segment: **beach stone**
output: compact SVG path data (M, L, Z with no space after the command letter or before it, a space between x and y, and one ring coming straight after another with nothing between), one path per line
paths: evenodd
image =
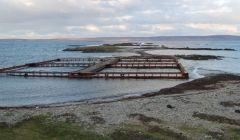
M167 105L167 108L172 109L176 108L175 107L171 105Z
M240 113L240 110L235 110L235 113Z

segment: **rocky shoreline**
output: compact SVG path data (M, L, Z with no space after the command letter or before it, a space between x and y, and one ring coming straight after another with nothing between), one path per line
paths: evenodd
M221 60L225 57L221 56L209 55L176 55L174 56L180 59L191 60Z
M102 103L84 103L68 105L67 106L35 107L0 108L0 122L10 124L14 124L35 116L46 115L61 121L67 121L71 120L72 123L79 125L84 125L85 128L102 135L111 135L113 139L120 135L123 136L126 134L132 136L141 138L148 134L164 132L164 135L169 135L178 137L184 139L204 139L208 138L215 139L230 139L239 138L240 126L239 110L240 90L240 76L222 74L198 79L187 83L181 84L171 88L163 89L158 92L146 94L140 97L123 99L118 101ZM130 132L125 130L126 126L130 125L139 126L140 130L138 129ZM139 133L134 133L137 131L141 132L141 136Z
M83 53L103 53L122 52L131 52L142 55L143 56L147 56L152 55L145 52L151 50L197 50L220 51L235 51L237 50L227 48L223 49L203 48L188 48L190 47L182 48L173 48L167 47L163 45L161 47L157 45L150 43L141 44L137 43L118 43L116 44L105 44L97 46L90 46L84 47L76 45L69 45L72 47L74 46L75 48L67 48L62 51L79 51ZM176 55L174 56L180 59L191 60L221 60L225 57L222 56L208 55Z

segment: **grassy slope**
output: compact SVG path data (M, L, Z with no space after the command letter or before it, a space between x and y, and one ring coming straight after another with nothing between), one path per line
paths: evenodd
M0 124L0 139L3 140L73 140L77 139L86 140L109 140L109 138L86 131L82 128L78 126L71 124L63 122L57 122L52 120L45 117L34 117L34 118L27 120L24 121L13 126L8 126L5 124Z
M38 116L39 117L34 117L30 119L22 121L22 122L12 126L9 126L3 123L0 123L0 140L147 140L145 139L152 140L182 140L189 139L180 133L177 133L165 127L168 124L161 123L158 125L149 125L149 122L142 122L142 124L121 124L108 135L104 136L88 131L77 125L70 123L62 122L54 120L48 117ZM195 138L206 135L210 135L214 138L219 139L225 139L224 135L214 132L210 132L206 129L199 127L194 128L187 125L182 125L177 129L185 133L190 134L190 137ZM229 128L225 128L225 134L231 139L236 140L240 138L239 129Z
M74 124L63 122L57 121L52 119L48 117L38 116L39 117L34 117L30 119L22 121L22 122L12 126L9 126L3 123L0 123L0 140L146 140L144 139L153 140L173 140L177 139L176 136L170 136L173 134L168 132L156 129L151 129L147 126L141 125L124 125L120 128L113 130L111 134L104 136L85 130L81 127Z

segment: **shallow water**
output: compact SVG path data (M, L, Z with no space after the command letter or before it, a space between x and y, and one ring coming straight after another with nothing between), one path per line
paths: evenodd
M132 79L128 80L109 80L97 79L89 80L60 78L39 78L9 77L4 76L0 78L0 106L10 106L33 105L58 103L78 101L92 99L97 99L126 96L137 95L149 92L157 91L162 88L170 87L187 81L185 80L136 80ZM86 54L78 52L66 52L60 51L70 45L79 44L84 46L85 45L100 44L104 42L93 42L65 40L0 40L0 67L6 67L21 64L59 58L70 57L97 57L120 56L124 56L135 55L131 53L92 53ZM215 51L192 51L188 52L174 51L150 51L150 53L157 54L177 54L181 53L188 54L196 53L201 54L211 54L225 56L227 57L220 61L215 60L205 61L196 61L180 60L190 73L190 78L193 79L198 78L202 75L213 73L222 73L226 72L233 73L239 73L240 65L239 59L240 56L239 51L235 52ZM175 46L179 47L183 47L187 46L192 47L201 47L224 48L233 48L239 50L240 41L175 41L165 41L150 40L153 42L173 47ZM56 68L44 68L44 70L67 71L74 70L77 68L66 68L62 69ZM110 69L105 71L112 71Z
M219 73L229 73L240 74L240 51L208 51L202 50L204 51L186 50L156 50L154 51L148 51L148 53L152 54L165 55L163 54L176 55L194 55L192 54L201 55L212 55L221 56L225 57L221 60L209 60L205 61L187 60L180 59L180 62L184 65L187 70L191 75L191 78L195 79L196 78L202 77L203 75Z
M43 104L47 104L63 102L74 101L78 101L87 99L102 98L121 96L132 94L141 94L156 91L167 86L173 86L183 81L167 80L132 80L134 79L126 80L103 80L99 79L89 80L74 79L62 78L37 78L11 77L1 77L1 89L0 106L15 106L22 105ZM3 80L5 82L2 84Z

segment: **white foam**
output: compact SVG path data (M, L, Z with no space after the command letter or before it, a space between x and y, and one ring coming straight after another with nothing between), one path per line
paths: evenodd
M198 67L195 67L193 71L192 72L192 73L194 77L194 79L203 78L204 76L198 73L198 71L200 67L196 66Z

